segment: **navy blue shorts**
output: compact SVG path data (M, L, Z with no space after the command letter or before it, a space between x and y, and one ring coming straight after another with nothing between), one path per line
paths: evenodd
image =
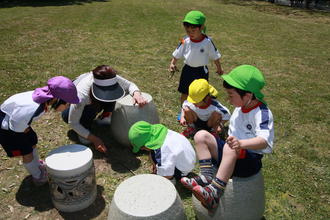
M263 155L251 152L252 151L246 150L245 151L243 155L242 153L240 159L237 159L234 171L232 175L232 176L239 177L248 177L254 175L258 173L262 167L262 159ZM218 158L219 162L213 159L212 160L213 165L219 167L220 164L222 159L222 154L225 141L219 138L216 138L218 149Z
M198 118L197 119L194 123L195 128L198 130L206 130L206 131L210 132L212 128L207 125L207 121L204 121Z
M27 133L20 133L9 130L0 129L0 143L6 152L8 157L22 156L25 155L32 153L33 149L33 145L34 146L38 143L38 139L36 134L32 128L30 127Z
M195 79L205 78L204 79L208 80L209 76L208 70L207 66L193 67L192 67L188 65L184 65L184 66L181 73L179 86L178 89L179 92L184 94L188 94L189 86Z

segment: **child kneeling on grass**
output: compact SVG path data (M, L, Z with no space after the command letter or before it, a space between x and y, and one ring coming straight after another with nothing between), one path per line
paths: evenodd
M197 79L192 82L189 87L189 92L187 100L185 100L182 106L182 110L181 115L180 124L188 127L181 133L186 137L192 137L199 130L203 129L208 131L217 136L221 131L224 123L230 119L230 113L228 109L219 102L216 98L217 94L218 94L217 90L204 79Z
M173 179L180 180L181 177L186 176L194 169L196 158L195 152L191 144L185 137L178 133L169 129L161 124L153 124L143 121L139 121L132 125L129 131L129 139L133 147L133 152L137 153L140 149L150 151L150 158L153 165L153 173L164 177L168 179Z
M187 188L192 190L197 199L201 201L202 205L211 211L219 205L219 199L223 194L227 183L231 176L244 177L249 177L259 172L262 166L261 160L264 153L271 153L273 148L274 131L273 124L273 117L263 98L264 96L260 91L265 85L263 74L255 67L248 65L241 65L232 70L230 73L222 76L224 80L223 84L229 97L229 102L236 107L230 119L228 137L225 142L205 131L198 131L194 137L195 146L200 165L200 169L201 175L191 178L182 178L181 183ZM215 177L213 179L213 165L219 167Z
M39 186L47 182L47 175L44 162L40 160L36 146L38 140L37 135L31 127L31 123L39 118L51 108L60 112L64 110L70 103L75 104L79 103L79 99L77 95L77 91L75 86L70 79L62 76L57 76L48 80L47 86L30 91L16 94L8 98L0 107L0 143L9 157L22 156L24 166L32 176L32 179L35 185Z

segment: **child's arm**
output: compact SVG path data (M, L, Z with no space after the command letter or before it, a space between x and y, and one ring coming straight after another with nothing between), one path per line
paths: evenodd
M220 61L220 57L219 59L214 60L214 64L215 64L217 69L216 73L219 73L217 74L222 75L224 72L221 65Z
M234 136L229 136L226 140L226 141L230 148L240 150L238 149L243 149L260 150L264 149L267 147L267 143L266 140L260 137L256 137L248 139L240 140L238 139Z
M170 64L169 70L170 72L174 72L179 71L176 66L176 64L178 59L177 59L173 57Z

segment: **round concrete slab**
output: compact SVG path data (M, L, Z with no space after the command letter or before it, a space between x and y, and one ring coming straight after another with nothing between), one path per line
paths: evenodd
M177 220L185 219L185 216L183 206L175 188L171 182L165 178L157 175L147 174L134 176L122 182L117 188L113 197L109 211L108 220L117 219L115 220L140 219L160 219Z
M150 94L146 93L142 93L142 96L149 102L145 106L141 107L135 105L132 96L128 95L117 101L115 109L112 114L110 128L111 133L116 141L120 144L126 147L130 147L131 145L128 138L128 133L129 129L135 122L143 120L153 124L159 123L159 118L156 106L155 105Z

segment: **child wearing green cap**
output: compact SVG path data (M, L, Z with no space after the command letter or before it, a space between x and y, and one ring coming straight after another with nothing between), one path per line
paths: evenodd
M150 151L150 158L153 165L153 172L169 179L173 179L173 177L179 181L181 177L185 176L194 169L196 158L195 152L189 141L183 136L176 132L169 129L161 124L153 124L143 121L139 121L131 126L128 136L133 148L133 152L137 153L140 149Z
M218 93L217 90L204 79L197 79L192 82L189 87L189 94L187 100L184 101L182 105L182 111L181 115L180 124L187 127L181 134L187 137L191 137L199 130L203 129L208 131L212 133L213 135L218 136L222 129L224 123L230 119L230 113L228 109L219 102L216 98Z
M186 100L188 94L188 90L189 86L193 80L201 78L208 80L209 75L209 71L207 66L210 59L214 61L217 69L216 72L221 75L223 72L220 62L221 55L215 46L210 37L205 34L205 24L206 17L202 12L198 11L191 11L187 13L183 21L183 24L186 31L187 35L184 39L182 39L178 46L172 55L173 57L170 64L169 71L172 72L178 71L176 65L178 59L184 57L184 62L185 64L182 70L178 90L181 94L181 105L185 99Z
M248 177L257 174L260 170L262 166L262 161L263 154L271 153L273 149L274 131L272 114L263 98L265 96L260 92L265 83L263 75L256 67L248 65L241 65L232 70L230 73L222 76L224 80L223 84L229 98L231 104L236 107L230 119L228 137L225 142L203 130L196 133L194 137L196 151L200 166L201 175L191 178L182 178L181 183L186 187L192 190L197 199L201 201L202 205L208 209L213 209L217 207L219 203L219 198L223 195L227 182L232 176L243 177ZM213 167L219 167L215 177L213 177Z

